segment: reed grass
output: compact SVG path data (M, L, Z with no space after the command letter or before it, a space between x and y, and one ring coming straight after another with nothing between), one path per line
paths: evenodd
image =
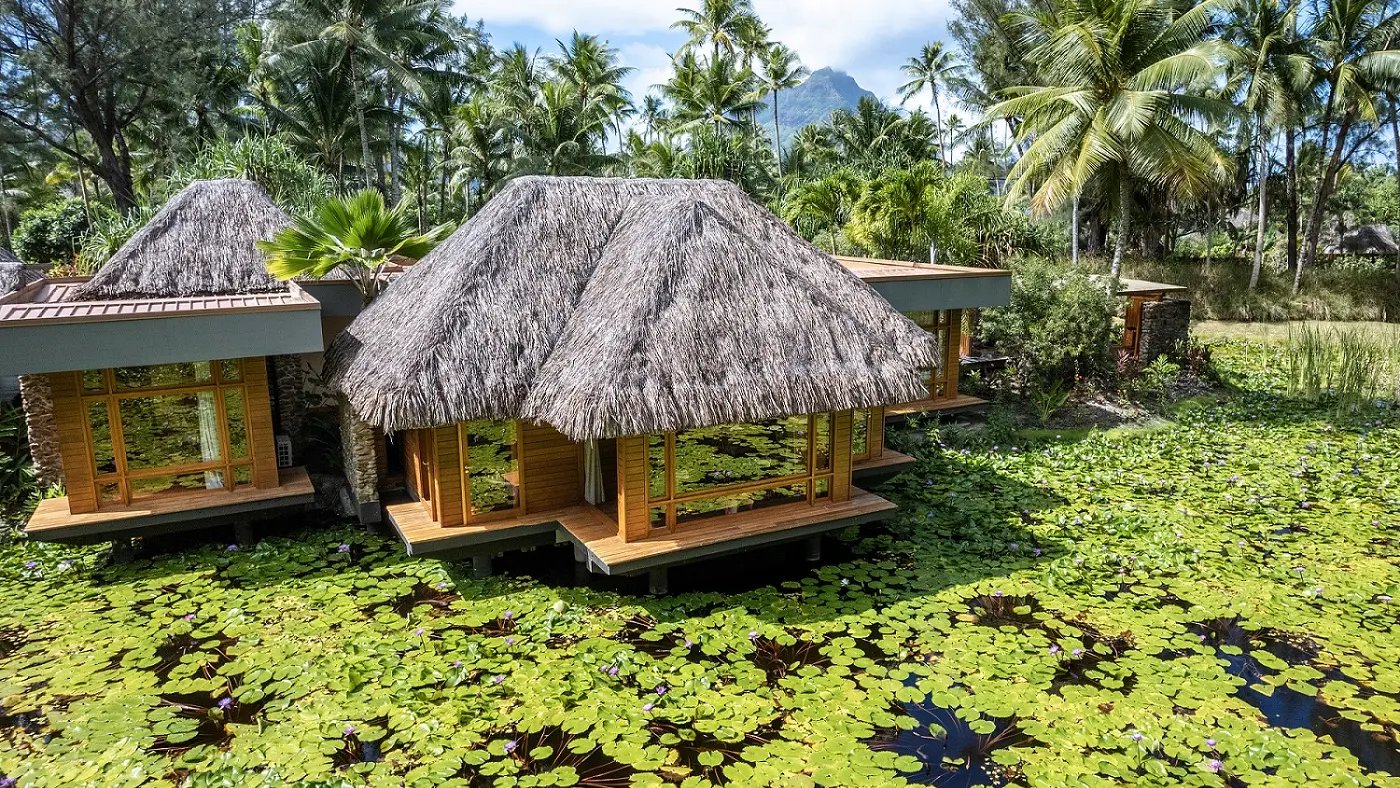
M1340 410L1351 410L1376 401L1400 398L1400 328L1396 328L1389 336L1358 328L1318 327L1304 324L1291 327L1284 347L1285 378L1288 394L1312 402L1333 399Z

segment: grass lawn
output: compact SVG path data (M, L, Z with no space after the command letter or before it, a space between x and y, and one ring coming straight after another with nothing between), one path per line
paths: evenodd
M1202 340L1208 341L1231 340L1245 340L1274 343L1287 341L1291 329L1306 326L1325 331L1354 331L1375 340L1389 341L1400 346L1400 324L1371 321L1346 322L1338 321L1241 322L1237 321L1212 321L1193 323L1193 333Z
M1325 406L1290 403L1265 390L1278 381L1255 373L1238 378L1255 391L1179 412L1175 423L1140 434L1123 431L982 451L929 445L916 469L885 488L902 506L891 524L827 542L835 561L808 569L768 552L749 562L708 564L691 572L688 592L661 599L569 584L570 551L539 550L513 562L546 578L468 579L452 565L406 557L392 541L348 526L306 530L248 545L195 547L124 567L109 566L99 549L14 544L0 553L0 770L20 786L275 785L301 781L350 786L881 786L886 785L1399 786L1400 676L1400 411L1387 406L1339 416Z

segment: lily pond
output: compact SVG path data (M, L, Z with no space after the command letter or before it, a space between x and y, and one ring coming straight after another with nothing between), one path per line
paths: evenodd
M805 565L792 547L674 571L671 597L644 597L644 580L574 581L569 547L512 556L502 577L476 582L458 565L405 557L396 541L339 523L289 523L257 544L176 544L128 566L110 565L103 549L14 544L0 551L0 785L35 786L641 786L1400 786L1400 410L1381 404L1339 414L1333 405L1290 402L1258 374L1233 393L1180 406L1168 424L976 450L923 442L918 466L882 488L902 508L892 522L828 537L825 562Z

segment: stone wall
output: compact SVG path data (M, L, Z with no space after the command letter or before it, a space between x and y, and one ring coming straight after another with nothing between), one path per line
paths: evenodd
M1163 301L1143 303L1138 358L1141 365L1149 364L1160 356L1174 353L1185 348L1189 340L1191 301L1182 299L1168 299Z
M276 405L277 432L289 435L292 445L294 463L301 464L306 447L305 440L305 426L307 409L306 372L301 357L293 355L273 356L273 368L275 387L273 393Z
M367 523L380 521L380 514L378 488L381 446L383 442L376 436L377 430L359 418L348 403L342 399L339 405L340 427L345 475L361 521Z
M51 391L47 375L21 375L20 384L22 401L25 413L30 451L39 483L45 486L63 483L63 470L57 426L54 418Z

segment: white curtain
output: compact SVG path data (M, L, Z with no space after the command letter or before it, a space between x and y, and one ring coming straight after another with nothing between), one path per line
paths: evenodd
M216 392L199 392L197 396L201 455L203 461L211 462L223 459L219 426L217 417ZM206 489L222 489L225 485L223 471L205 471Z
M606 495L598 442L594 440L589 440L585 442L584 451L585 488L584 495L586 501L593 505L602 504L606 499Z

